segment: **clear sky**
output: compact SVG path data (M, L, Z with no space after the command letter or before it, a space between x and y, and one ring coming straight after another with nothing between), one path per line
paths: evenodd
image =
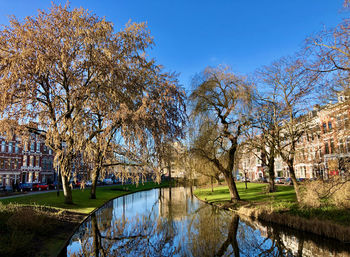
M113 22L117 31L129 20L138 22L147 21L151 33L154 37L156 45L149 54L156 59L158 63L164 65L168 71L174 71L180 73L180 82L188 89L192 76L201 71L207 66L215 66L219 64L226 64L231 66L235 72L242 74L248 74L263 65L267 65L280 57L291 54L300 49L304 40L308 35L318 32L324 27L328 28L336 25L349 14L342 10L342 0L200 0L70 0L71 7L83 7L100 16L104 16L109 21ZM46 9L51 5L49 0L0 0L0 24L8 24L8 16L12 14L21 19L27 16L36 15L38 9ZM66 1L56 1L54 3L65 3Z

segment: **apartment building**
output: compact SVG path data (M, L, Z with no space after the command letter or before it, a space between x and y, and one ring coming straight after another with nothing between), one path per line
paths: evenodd
M350 171L350 90L338 94L338 100L335 104L331 102L324 106L315 106L313 110L303 117L303 122L306 122L306 129L303 134L298 140L296 148L294 166L297 178L306 178L325 177L342 174ZM254 158L251 153L242 155L240 169L240 173L248 172L248 177L251 179L257 178L258 170L262 170L260 162L254 162ZM278 155L275 159L275 176L289 177L288 167Z
M23 141L15 136L10 141L4 136L0 136L0 186L4 186L9 190L14 182L52 182L54 179L53 157L53 151L46 146L43 139L39 135L31 134L28 140Z

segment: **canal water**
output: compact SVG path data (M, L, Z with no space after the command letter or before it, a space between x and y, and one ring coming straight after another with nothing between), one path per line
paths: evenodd
M314 235L306 234L276 226L263 224L251 221L201 202L194 197L190 188L177 187L172 189L168 188L139 192L112 200L105 205L83 223L72 237L63 255L72 256L219 256L343 256L350 256L350 244L345 244L335 241L323 239Z

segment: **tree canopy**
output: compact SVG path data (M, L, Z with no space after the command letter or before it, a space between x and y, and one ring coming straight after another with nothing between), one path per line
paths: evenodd
M176 75L163 72L160 66L153 60L148 60L146 50L154 43L145 23L129 23L121 30L115 33L113 24L82 8L70 10L69 6L54 5L48 11L40 10L37 16L27 17L22 23L13 16L10 20L10 25L3 28L0 32L0 109L1 117L16 121L20 124L28 124L32 121L46 138L46 143L55 151L55 159L61 168L64 192L67 203L73 202L68 184L71 173L73 160L84 151L86 156L97 144L104 145L108 140L108 136L122 138L122 144L129 146L155 146L168 136L181 136L184 123L184 93L179 86Z

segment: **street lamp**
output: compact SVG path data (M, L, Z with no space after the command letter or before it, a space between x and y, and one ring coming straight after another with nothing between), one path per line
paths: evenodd
M59 164L57 167L57 197L59 197L59 184L60 178L59 180L60 175Z

